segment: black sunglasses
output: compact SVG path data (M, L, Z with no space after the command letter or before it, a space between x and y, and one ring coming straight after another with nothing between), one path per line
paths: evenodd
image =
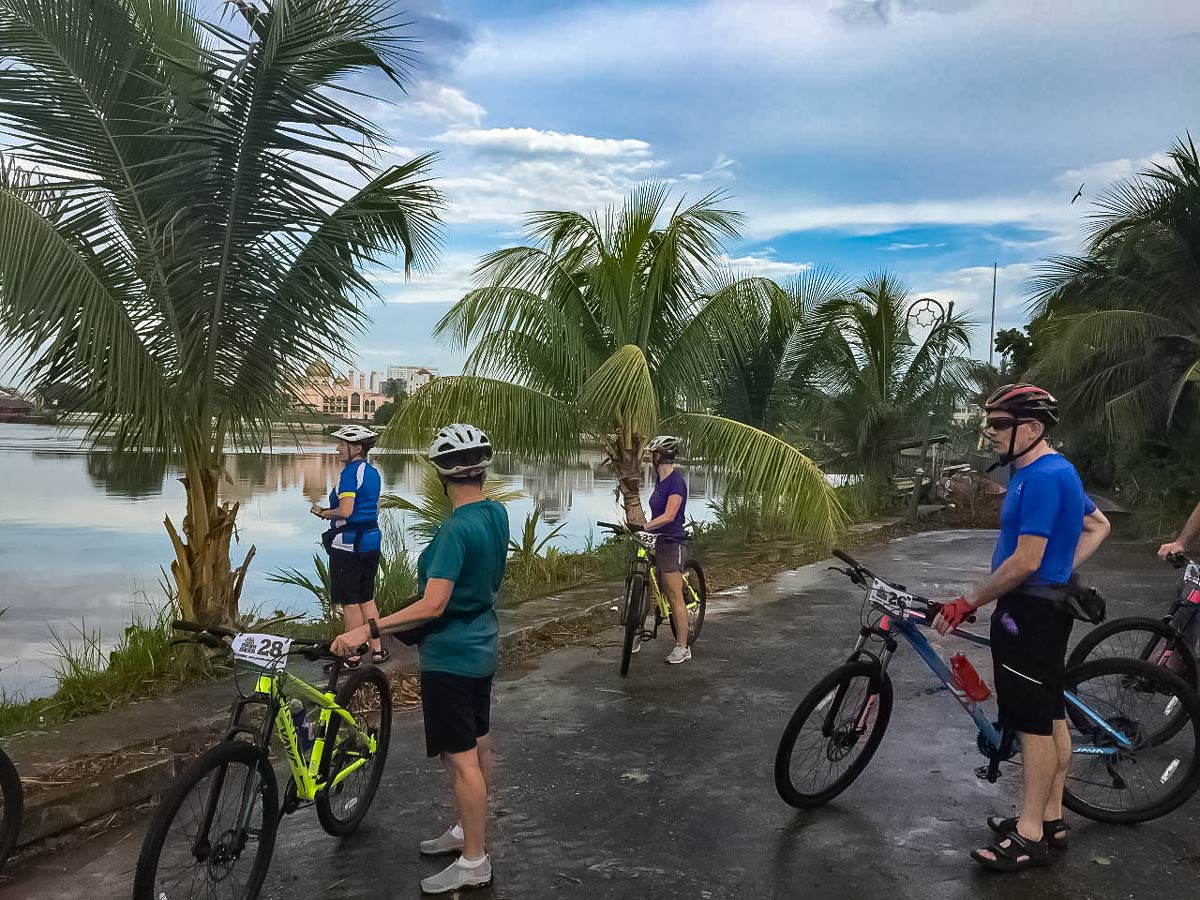
M986 421L985 427L987 430L1002 431L1012 428L1018 424L1019 420L1013 417L989 417Z

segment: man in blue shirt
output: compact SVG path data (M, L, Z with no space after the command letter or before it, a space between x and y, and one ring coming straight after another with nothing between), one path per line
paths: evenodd
M1065 850L1069 830L1062 818L1062 794L1071 754L1071 743L1065 720L1064 690L1064 659L1073 619L1047 598L1047 586L1064 585L1078 566L1093 554L1109 532L1108 522L1086 495L1075 468L1044 441L1048 429L1058 422L1057 403L1048 392L1031 384L1002 386L985 402L986 433L1003 462L1014 467L1001 513L1001 529L993 556L991 576L964 596L946 605L934 624L945 635L977 609L996 600L991 619L992 656L1001 727L1019 732L1023 764L1023 798L1018 818L990 817L987 825L1000 836L993 846L971 852L973 858L986 867L1007 872L1048 863L1050 846Z
M379 617L374 597L376 578L380 562L382 537L378 524L378 507L382 484L379 471L366 460L377 438L377 433L363 426L349 425L341 428L332 435L338 439L337 454L344 465L336 489L330 493L328 509L314 502L309 511L331 524L322 539L329 556L330 602L343 608L344 627L348 631ZM371 641L372 659L380 663L387 655L377 638ZM350 657L348 666L359 664L358 656Z

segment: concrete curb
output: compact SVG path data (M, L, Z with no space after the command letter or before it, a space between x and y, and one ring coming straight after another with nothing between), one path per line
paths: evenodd
M232 705L223 700L231 695L231 678L168 697L152 698L110 713L113 729L101 728L98 716L65 724L53 733L79 752L64 762L62 756L30 765L22 762L20 738L8 747L22 773L26 789L25 817L18 844L24 846L59 835L161 796L188 763L223 735ZM578 586L533 602L534 607L560 608L575 602L580 604L566 612L544 615L517 606L508 616L534 619L508 628L501 622L500 650L509 650L585 619L619 601L623 582L609 581ZM898 519L854 525L847 536L847 546L893 537L909 525ZM112 729L121 732L122 719L142 728L142 737L100 752L89 753L88 730L107 735L112 744ZM394 642L392 657L380 667L390 679L418 673L416 650ZM145 727L145 713L157 709L162 728ZM84 774L66 771L69 765L84 770ZM585 602L603 592L605 600Z

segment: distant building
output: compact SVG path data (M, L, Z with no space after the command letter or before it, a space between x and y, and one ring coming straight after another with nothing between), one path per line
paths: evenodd
M402 384L406 392L410 394L419 388L427 384L439 375L437 369L414 366L397 366L388 366L387 373L387 379Z
M371 371L368 388L374 393L382 393L382 387L383 383L386 379L386 374L381 371Z
M366 374L350 370L344 375L335 373L330 365L323 360L316 360L307 367L307 377L296 398L296 405L300 409L334 415L347 419L371 421L377 409L389 400L369 387Z
M20 398L14 389L0 388L0 422L11 422L20 421L28 417L34 410L34 405Z

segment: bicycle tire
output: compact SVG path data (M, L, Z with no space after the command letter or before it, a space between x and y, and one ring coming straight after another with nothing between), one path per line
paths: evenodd
M344 817L338 814L334 802L346 799L348 781L357 777L357 772L331 790L321 791L314 800L318 819L325 832L342 838L356 830L370 809L381 779L389 748L393 709L388 679L378 668L371 666L353 672L340 687L335 698L338 705L360 716L353 708L356 693L366 683L373 685L380 704L379 721L375 729L376 749L371 760L362 795L354 798L351 814ZM332 715L326 731L325 747L319 768L319 781L326 784L337 774L333 767L340 749L337 739L344 723L340 716Z
M23 819L24 803L23 790L19 774L11 760L4 752L0 749L0 806L0 870L16 847Z
M695 590L697 601L697 609L694 619L690 608L688 612L689 626L688 645L692 647L698 639L704 622L707 595L705 575L699 564L693 561L688 561L684 575L685 604L688 600L686 592L690 586ZM671 620L672 635L678 639L677 631L673 617Z
M629 589L629 605L626 617L619 672L623 678L627 675L632 657L634 644L643 628L646 612L646 583L641 573L636 573L630 578Z
M1137 656L1131 655L1125 658L1140 659L1161 665L1161 652L1168 648L1172 654L1169 670L1183 678L1194 690L1198 685L1198 670L1196 657L1193 651L1171 623L1147 617L1124 617L1111 620L1089 631L1072 650L1067 663L1068 669L1094 658L1111 658L1114 654L1096 654L1097 648L1108 640L1121 645L1121 649L1127 648L1136 650ZM1145 638L1134 637L1139 632L1144 632ZM1128 635L1128 640L1122 640L1121 635ZM1165 646L1159 647L1159 641L1165 642Z
M186 767L164 798L150 822L137 862L133 890L133 900L157 900L162 896L181 898L185 895L176 891L160 889L158 883L164 846L179 815L192 792L210 774L220 778L220 790L224 791L231 766L243 766L248 772L257 771L261 779L258 792L262 807L262 821L257 833L258 840L254 857L243 889L240 893L224 894L234 900L255 900L269 868L275 843L279 818L278 786L269 761L249 742L229 740L212 747ZM202 864L209 873L225 858L222 851L215 861L211 859ZM202 815L210 796L206 792L198 807L190 807ZM186 895L192 897L211 897L211 892L200 887L201 893ZM230 876L232 871L225 871L217 880L224 883ZM234 855L234 866L240 860L245 847ZM217 840L224 841L231 829L226 829ZM223 807L223 801L219 798L216 802L218 814ZM210 835L220 822L209 824ZM240 798L233 806L235 812L240 806ZM198 887L193 876L191 888Z
M1078 751L1114 745L1105 729L1082 717L1078 709L1068 702L1068 727L1072 733L1073 756L1064 790L1063 805L1077 814L1104 823L1133 824L1159 818L1184 804L1200 786L1200 698L1182 679L1163 668L1141 660L1115 657L1091 660L1066 672L1066 688L1103 718L1106 723L1130 737L1132 746L1113 756L1084 755ZM1170 694L1186 713L1185 721L1167 740L1154 736L1159 729L1143 722L1144 714L1132 704L1150 698L1145 710L1152 712L1161 706L1161 698ZM1155 784L1169 788L1137 805L1117 806L1113 799L1134 796L1130 785L1137 775L1146 775L1144 781L1156 792ZM1082 788L1096 788L1109 791L1107 802L1087 797ZM1156 688L1133 692L1123 686L1132 681L1155 683ZM1087 686L1107 676L1117 688L1105 691Z
M893 689L890 677L881 674L877 662L855 661L838 667L816 684L798 705L783 733L775 756L774 773L776 788L781 798L791 806L803 809L814 808L832 800L850 786L865 769L878 748L889 722L893 704ZM796 785L792 767L797 741L805 725L815 712L823 717L820 733L825 741L825 762L835 762L830 753L844 753L843 759L856 745L862 744L861 752L844 773L831 782L812 789ZM866 678L868 697L875 695L874 718L868 726L868 732L855 738L852 744L846 745L847 735L843 732L836 745L831 743L836 735L825 735L826 726L832 718L835 729L850 685L854 680ZM868 711L853 713L855 723ZM826 704L826 698L833 696L832 703Z

